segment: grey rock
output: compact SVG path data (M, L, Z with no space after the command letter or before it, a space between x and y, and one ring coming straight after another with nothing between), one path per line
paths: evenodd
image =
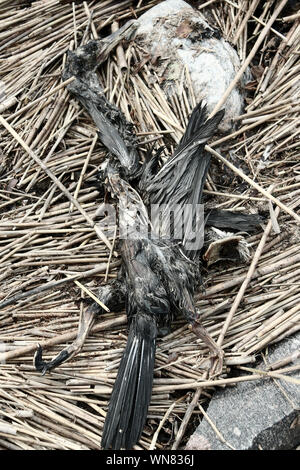
M226 443L221 442L207 420L204 418L186 445L186 449L197 449L224 450L232 448L239 450L255 449L272 450L295 449L300 443L300 416L299 412L300 402L299 385L282 380L265 378L257 381L242 382L233 387L217 390L214 394L207 410L208 415L224 438ZM300 363L299 357L296 353L300 347L300 332L269 348L268 363L273 363L285 357L295 353L295 361L289 365ZM265 369L265 365L263 361L256 365L256 369ZM300 375L298 371L288 376L300 379Z

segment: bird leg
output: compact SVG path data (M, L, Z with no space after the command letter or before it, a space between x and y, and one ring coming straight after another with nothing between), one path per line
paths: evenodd
M183 300L181 306L181 310L184 315L189 323L189 327L194 333L197 337L203 341L208 348L210 352L211 364L210 373L209 371L210 378L221 374L223 365L224 352L217 344L211 336L206 330L203 326L200 321L199 314L195 308L192 295L187 289L183 289Z
M202 325L198 320L194 320L190 325L190 327L197 337L203 341L209 349L211 354L211 366L209 374L211 378L221 374L223 365L224 356L224 352L217 344L211 336Z
M79 324L77 336L75 340L68 346L59 353L55 358L48 362L43 361L42 356L43 351L41 345L39 345L34 357L34 365L37 371L42 372L42 375L60 365L64 362L72 357L79 352L82 348L86 338L94 323L95 319L95 304L93 303L87 308L83 310Z
M48 362L43 361L42 355L43 351L41 346L39 345L34 357L34 365L37 371L41 372L43 375L47 372L55 368L71 358L81 350L88 335L96 319L96 315L104 311L98 303L94 302L87 307L83 309L82 315L80 317L77 336L75 340L68 346L61 351L55 358ZM124 305L124 288L122 283L118 279L116 281L110 284L102 286L99 289L98 296L109 309L115 311L121 310Z

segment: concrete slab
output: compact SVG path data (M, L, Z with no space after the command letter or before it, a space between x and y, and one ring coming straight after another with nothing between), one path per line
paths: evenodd
M186 449L221 450L233 448L238 450L257 449L277 450L282 449L295 449L300 443L300 386L293 383L281 380L263 379L259 381L252 381L240 383L236 386L218 390L214 394L206 413L216 426L228 444L222 443L209 423L204 417L196 431L191 437L186 445ZM300 332L274 346L269 347L268 362L272 363L285 357L300 349ZM255 365L259 369L266 369L263 361ZM298 371L288 376L300 378L300 372ZM290 365L300 362L299 357Z

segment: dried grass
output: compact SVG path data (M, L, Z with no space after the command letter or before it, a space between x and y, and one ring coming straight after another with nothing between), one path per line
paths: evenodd
M116 229L104 235L96 227L96 211L104 198L89 183L107 154L95 137L96 128L87 115L69 95L61 78L66 51L101 35L115 22L123 22L159 2L117 2L113 1L66 4L52 0L33 2L30 8L7 1L1 2L0 25L1 123L7 127L1 127L0 194L1 221L0 226L0 347L0 449L99 449L101 433L109 397L126 339L126 316L107 311L95 324L80 354L43 378L32 367L32 358L38 342L46 348L46 359L53 357L65 344L75 338L83 297L94 291L98 284L116 276L120 262L113 247ZM275 1L266 2L258 18L254 16L253 1L208 1L201 8L221 29L225 37L235 44L243 64L250 63L254 79L248 85L247 107L244 114L237 119L238 129L212 143L209 149L217 148L233 166L234 173L216 159L206 189L208 204L237 211L270 210L270 185L275 206L280 200L281 210L270 211L270 221L262 232L247 239L255 253L251 266L214 266L205 275L205 291L200 290L196 298L206 328L225 350L224 376L207 381L208 351L191 332L182 318L174 322L172 333L159 340L152 402L149 409L149 419L138 448L179 448L191 417L204 414L201 404L208 399L215 387L235 384L241 380L259 380L264 376L296 381L290 374L300 366L287 367L296 355L284 359L267 372L243 367L255 362L256 355L271 344L299 330L300 281L299 228L295 222L300 201L299 126L299 58L300 32L299 15L287 15L284 10L274 15ZM195 101L188 71L183 69L176 96L168 99L162 90L160 77L153 81L155 66L139 44L130 43L110 57L98 73L108 98L135 124L142 154L152 146L166 146L165 155L169 155L181 136ZM237 366L245 370L245 377L228 378L229 371ZM253 184L244 185L244 174ZM160 433L154 433L160 423Z

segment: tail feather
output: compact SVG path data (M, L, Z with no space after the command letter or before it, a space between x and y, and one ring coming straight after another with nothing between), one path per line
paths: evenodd
M102 440L101 444L104 449L110 448L117 449L123 448L130 449L139 439L147 417L147 413L152 393L153 372L154 366L156 343L157 329L155 319L147 315L140 314L134 317L131 322L127 344L120 365L111 398L104 426Z

